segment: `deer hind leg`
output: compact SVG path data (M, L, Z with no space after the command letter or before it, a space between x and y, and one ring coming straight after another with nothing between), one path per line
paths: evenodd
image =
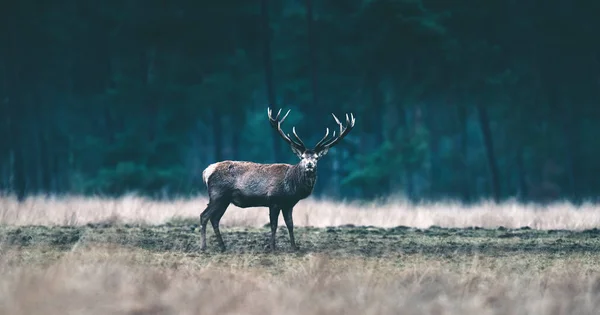
M222 216L228 205L229 204L214 199L209 201L206 209L202 212L200 216L201 232L201 250L205 251L206 247L206 227L208 222L215 213L222 212L219 217ZM221 244L222 240L219 233L216 239L220 240Z
M215 207L215 210L210 217L210 220L216 237L218 242L221 249L221 251L225 251L226 248L219 229L219 223L229 204L221 204L217 206L219 207Z
M206 225L208 220L210 216L210 212L213 205L209 202L206 209L202 212L200 216L201 234L201 249L203 252L206 248Z
M293 231L294 229L292 214L292 212L293 208L287 208L282 210L283 214L283 215L286 226L288 230L290 241L291 246L293 250L298 250L298 248L295 242L294 233Z
M269 206L270 220L271 235L270 242L271 250L275 250L276 248L276 230L277 232L279 214L281 209L279 207L275 206L271 206L270 208Z

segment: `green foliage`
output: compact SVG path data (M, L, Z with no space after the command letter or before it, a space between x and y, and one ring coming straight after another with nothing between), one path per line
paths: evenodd
M169 188L173 189L177 183L182 184L181 180L185 175L185 171L182 167L154 168L150 168L145 165L132 162L119 162L116 166L109 168L109 167L100 169L96 175L85 182L84 187L84 191L88 193L100 193L111 196L116 196L120 195L124 192L135 192L144 195L153 195L162 191L162 189ZM170 194L179 194L174 189Z
M325 161L322 178L342 178L341 198L377 190L387 194L398 181L416 189L413 197L454 195L486 196L491 189L490 159L498 164L503 197L510 197L519 189L516 178L540 179L546 161L558 163L563 170L555 184L571 192L580 190L590 197L600 193L600 181L593 175L598 168L594 134L599 133L594 122L600 119L598 83L600 42L594 36L600 20L594 18L595 4L568 6L552 1L540 8L498 0L485 2L401 0L314 1L312 30L310 34L305 3L296 1L268 2L268 21L262 14L261 1L226 0L220 4L185 0L168 2L110 2L97 3L86 0L76 2L21 3L1 9L3 48L0 52L0 132L11 135L0 140L0 189L65 192L80 191L118 195L132 190L151 195L166 191L183 194L203 188L198 184L201 169L218 158L273 162L275 141L280 141L266 121L266 106L293 110L283 126L289 134L293 125L306 142L316 143L326 125L331 128L331 111L337 115L349 110L357 115L357 128L336 151L340 167L332 170ZM487 109L493 153L483 145L482 120L473 109L477 105ZM405 121L402 111L389 104L422 110L420 121ZM275 104L268 104L265 73L271 67ZM278 162L297 162L293 154L283 154ZM388 118L400 127L380 123ZM266 38L271 58L266 61Z
M377 185L381 185L384 181L390 177L390 169L397 169L396 167L401 166L401 156L393 154L394 150L394 146L390 141L386 141L376 150L372 153L358 156L350 168L353 170L347 177L343 179L342 184L347 185L354 185L359 186L363 189L369 186Z
M342 181L342 185L358 186L365 190L369 187L385 185L391 178L398 177L407 170L419 170L423 168L428 160L429 147L428 130L423 126L417 126L412 134L407 134L403 129L399 129L391 140L384 141L374 152L358 156L355 163L351 166L352 171Z

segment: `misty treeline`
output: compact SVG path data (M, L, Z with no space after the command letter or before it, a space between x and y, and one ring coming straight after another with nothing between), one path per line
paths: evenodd
M293 125L306 144L314 145L325 133L325 128L338 129L331 112L342 118L351 111L356 117L356 128L320 162L316 196L335 198L370 198L389 195L404 195L415 200L453 197L468 202L482 198L544 201L562 198L581 200L595 197L600 191L600 145L600 42L598 38L600 1L428 0L264 0L174 1L141 0L107 1L75 0L44 1L24 0L0 4L0 133L0 190L22 197L40 193L74 193L116 195L133 191L155 197L205 193L200 172L210 163L226 159L294 163L298 160L268 124L267 108L292 110L282 127L290 133Z

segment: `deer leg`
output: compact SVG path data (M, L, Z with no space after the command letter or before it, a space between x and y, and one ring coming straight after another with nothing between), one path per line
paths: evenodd
M203 252L206 248L206 226L208 221L210 217L210 211L211 213L213 207L213 203L209 202L206 209L202 212L200 216L201 232L201 249Z
M226 248L219 229L219 222L228 206L229 205L220 205L211 216L210 219L212 226L218 242L221 249L221 251L225 251Z
M200 216L201 232L201 249L202 251L206 250L206 227L210 218L214 215L215 211L219 211L222 207L221 202L215 201L209 201L207 208L202 212ZM227 209L226 205L224 208Z
M287 208L282 210L283 214L283 215L286 226L287 227L290 239L291 246L293 250L298 250L298 248L295 242L293 230L294 228L293 222L292 213L293 208Z
M271 237L270 242L271 240L271 249L274 250L276 249L276 233L278 225L278 219L280 211L280 207L272 206L268 209L270 209L270 219Z

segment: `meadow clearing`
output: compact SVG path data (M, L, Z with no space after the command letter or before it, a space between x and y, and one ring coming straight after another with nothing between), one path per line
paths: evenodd
M199 252L198 216L208 202L205 198L160 202L129 196L113 200L81 197L49 198L33 197L20 204L10 197L0 198L0 314L360 314L597 314L600 303L600 209L594 203L576 207L565 202L544 207L509 202L499 205L483 203L467 207L453 202L412 204L397 199L367 204L309 200L301 201L293 211L299 252L290 252L288 235L281 216L277 239L279 251L268 251L268 210L261 208L239 209L231 205L222 220L221 230L228 249L223 253L218 251L212 229L208 227L208 251Z

